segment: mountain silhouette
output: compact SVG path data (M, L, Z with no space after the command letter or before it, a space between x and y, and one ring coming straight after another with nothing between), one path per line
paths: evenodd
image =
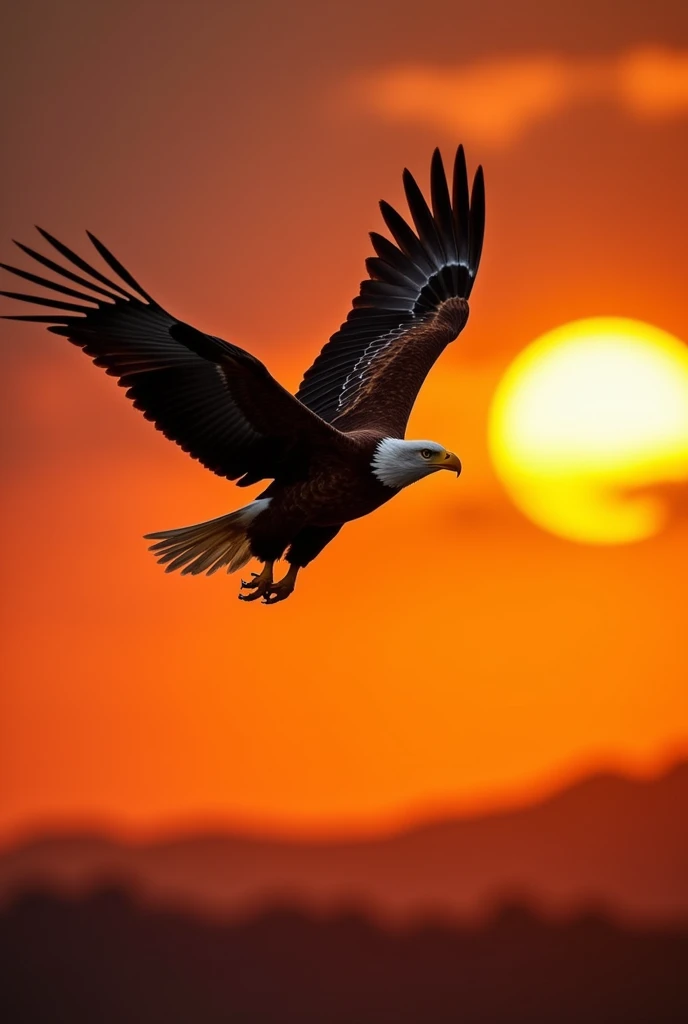
M688 929L630 931L592 914L554 923L541 920L526 908L509 907L489 922L474 929L427 923L407 930L386 930L352 914L317 919L295 911L277 910L223 925L141 907L122 891L106 890L75 901L40 893L23 896L0 913L0 1019L11 1024L287 1024L549 1024L675 1024L688 1018Z
M620 922L642 924L688 922L688 762L682 762L654 780L640 781L611 774L592 776L532 806L422 825L388 837L355 841L291 841L226 834L186 835L145 844L124 843L102 836L50 836L19 844L0 854L0 907L26 888L39 886L61 894L83 895L103 882L120 882L152 905L166 905L222 917L252 912L261 907L285 902L312 912L330 912L343 907L358 907L380 922L404 923L431 914L474 923L506 899L522 898L545 915L567 914L583 907L599 907Z

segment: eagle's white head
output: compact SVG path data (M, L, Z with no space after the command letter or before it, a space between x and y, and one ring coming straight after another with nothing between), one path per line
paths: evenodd
M435 442L423 440L405 440L393 438L384 438L377 444L371 464L373 473L383 485L393 488L401 488L437 471L443 469L453 470L458 476L461 471L461 463L458 457Z

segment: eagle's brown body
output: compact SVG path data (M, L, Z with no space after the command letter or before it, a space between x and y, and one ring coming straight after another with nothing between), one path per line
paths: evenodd
M272 497L270 507L258 517L249 534L257 535L258 527L264 533L268 520L276 534L280 533L289 538L294 535L294 530L309 526L329 527L337 526L369 514L392 497L395 492L382 484L369 472L375 449L384 435L378 432L361 430L348 434L340 450L329 452L320 459L314 459L306 479L282 485L271 484L259 497Z
M118 279L112 280L46 232L40 232L71 268L20 244L24 252L59 277L56 282L22 269L5 267L11 273L51 290L51 296L0 293L51 308L48 314L10 317L47 323L52 332L66 336L125 387L129 398L167 436L211 470L244 486L268 479L272 481L250 505L208 522L151 535L159 561L170 571L195 574L238 569L253 556L265 564L258 579L241 585L271 604L291 594L297 571L310 562L347 522L369 514L413 481L439 469L461 470L458 458L434 442L405 442L405 430L418 390L443 349L462 331L468 317L468 300L480 260L484 226L484 188L479 167L470 196L462 147L458 147L450 190L438 150L432 157L430 209L410 173L404 171L404 185L416 232L386 202L380 205L395 244L375 232L370 235L377 254L365 262L371 279L363 282L345 324L332 337L305 375L296 397L280 386L260 361L241 349L179 321L152 299L101 242L88 236ZM284 581L273 583L272 564L284 554L291 567Z

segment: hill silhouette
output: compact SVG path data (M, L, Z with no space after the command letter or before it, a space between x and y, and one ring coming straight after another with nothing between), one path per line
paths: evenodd
M610 774L593 776L529 807L423 825L389 837L356 841L291 841L226 834L188 835L144 844L124 843L102 836L50 836L23 843L0 853L0 906L31 885L66 894L84 894L104 881L119 881L152 904L163 904L225 918L283 901L317 913L355 905L382 922L407 922L430 913L475 922L507 898L522 897L544 914L568 913L585 906L601 906L617 920L640 924L688 922L688 830L685 813L688 802L688 762L681 763L654 780L640 781Z
M477 929L431 924L404 931L386 931L353 914L318 920L295 911L277 910L230 924L219 925L140 907L121 891L108 889L77 902L45 894L24 895L0 914L0 1019L14 1024L120 1024L124 1021L151 1024L324 1024L447 1024L461 1020L470 1024L610 1024L675 1024L688 1018L688 930L630 931L591 915L556 924L546 923L523 908L512 907Z

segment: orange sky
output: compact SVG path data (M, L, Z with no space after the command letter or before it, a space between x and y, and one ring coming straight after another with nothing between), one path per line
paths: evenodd
M367 827L428 810L527 796L562 775L604 762L648 768L688 744L683 573L688 556L688 524L678 502L669 528L654 540L622 548L585 548L543 534L514 511L490 468L485 435L490 396L513 355L541 332L579 316L637 316L688 340L684 277L687 260L688 100L685 83L688 25L683 4L663 2L617 17L599 1L540 18L537 7L490 0L451 36L436 24L457 22L456 5L442 2L419 28L415 5L350 3L325 14L315 2L229 11L172 4L163 21L133 5L30 4L12 14L2 75L12 108L3 158L1 261L18 262L9 237L37 246L34 221L78 248L86 226L95 231L161 303L181 317L252 349L290 386L345 315L369 253L366 231L381 228L375 200L400 201L400 169L407 163L425 184L431 147L465 140L470 166L485 164L488 192L487 245L466 334L437 366L414 412L410 436L435 437L460 452L465 468L461 481L431 478L344 533L303 576L294 599L273 609L238 603L236 578L184 579L164 575L147 552L141 534L218 515L245 500L245 493L213 477L154 432L82 354L36 327L8 323L2 333L6 388L2 411L4 502L4 681L0 690L0 837L45 824L93 820L146 829L208 818L290 830ZM415 109L379 103L376 81L388 90L411 65L427 87ZM545 60L560 84L557 103L533 103L530 84ZM461 89L473 113L461 120Z

